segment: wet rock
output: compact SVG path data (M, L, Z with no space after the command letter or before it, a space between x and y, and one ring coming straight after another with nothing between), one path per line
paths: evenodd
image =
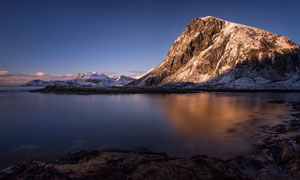
M30 161L28 160L20 163L4 170L0 174L0 179L3 180L17 180L15 179L22 180L26 180L45 179L66 180L67 180L71 179L67 176L58 172L52 165L47 165L43 163L34 161Z
M300 147L298 146L295 151L295 161L300 163Z
M288 162L294 158L295 152L294 146L290 143L283 142L281 146L282 148L281 159L282 157L283 162Z
M300 121L298 120L291 120L289 123L289 131L291 132L298 131L300 128Z
M3 180L18 179L20 180L35 179L106 179L110 180L115 179L150 179L168 179L172 180L187 179L204 179L202 180L219 179L246 180L251 179L249 175L239 167L239 163L231 163L218 159L205 156L195 156L191 158L173 158L160 153L143 153L131 151L81 151L81 152L69 155L56 162L46 164L32 161L26 161L16 165L0 173L0 179Z
M280 134L285 133L288 131L286 127L286 125L282 124L280 124L273 127L273 128L276 133L282 133Z
M269 101L266 103L279 104L284 104L286 102L282 101L278 100L279 101L273 100L275 101Z
M265 144L265 139L263 138L259 138L256 142L255 144L258 146L264 146Z

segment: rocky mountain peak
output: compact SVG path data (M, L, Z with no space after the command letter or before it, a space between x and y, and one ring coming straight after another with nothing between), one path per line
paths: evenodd
M193 46L197 45L201 49L196 49L199 51L198 52L207 48L212 42L212 36L217 33L220 32L226 21L210 16L203 18L193 18L184 30L182 34L176 39L169 51L167 57L173 57L178 55L182 53L184 53L184 51L193 51Z
M300 46L294 43L288 38L257 28L235 23L210 16L200 18L193 18L186 27L181 35L175 40L166 57L160 65L156 67L141 78L131 84L140 85L160 85L168 83L188 82L201 83L214 80L215 85L218 78L220 81L220 77L230 73L228 83L241 78L248 78L255 81L256 76L268 81L278 81L288 79L290 74L298 72L300 63ZM245 68L248 70L244 72L240 70ZM223 79L222 83L226 83Z

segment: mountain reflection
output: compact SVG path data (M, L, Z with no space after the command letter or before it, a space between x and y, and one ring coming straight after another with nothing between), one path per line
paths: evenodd
M123 149L148 148L155 151L166 152L172 156L188 156L200 154L222 158L232 157L241 154L245 154L251 151L251 143L249 137L256 132L259 126L276 124L288 119L279 118L279 115L286 114L288 109L285 105L266 103L270 100L275 101L282 100L286 102L295 101L300 101L300 95L291 93L216 93L174 94L161 95L155 94L113 95L72 95L40 93L20 92L1 92L0 97L0 112L1 116L0 125L0 167L6 167L11 164L22 159L46 159L50 156L57 157L63 152L73 152L85 149L108 149L119 148Z
M205 145L207 150L211 151L207 146L211 146L211 150L215 151L220 147L224 151L232 152L237 151L244 151L240 149L249 148L247 142L250 136L250 133L254 133L259 126L279 123L280 121L278 116L285 113L286 109L281 104L271 104L266 102L266 99L256 96L251 95L247 96L231 96L225 93L199 93L195 94L170 95L162 96L156 96L156 99L160 101L163 111L167 118L171 127L177 135L183 137L183 141L191 143L201 149L201 145ZM237 142L241 146L232 149ZM230 149L226 149L227 146Z

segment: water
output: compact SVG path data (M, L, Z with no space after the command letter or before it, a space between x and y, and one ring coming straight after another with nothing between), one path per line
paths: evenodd
M0 88L0 168L28 158L39 160L53 159L67 153L87 149L108 149L112 148L125 149L134 149L147 148L157 151L162 151L174 156L190 156L196 154L204 154L224 158L245 154L251 150L251 144L248 139L261 125L275 125L285 120L281 115L289 113L287 107L282 104L266 103L270 100L280 100L295 101L299 95L294 93L208 93L157 95L74 95L34 93L23 91L11 91L7 89Z

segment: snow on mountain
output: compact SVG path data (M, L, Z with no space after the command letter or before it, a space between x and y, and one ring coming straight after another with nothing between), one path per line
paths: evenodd
M82 74L82 78L85 79L94 79L105 80L110 79L110 77L102 73L92 72L86 72Z
M44 87L50 84L49 83L48 81L44 81L39 79L34 79L36 80L32 80L26 83L26 86L43 87Z
M288 38L260 29L223 20L215 17L208 16L203 18L193 18L181 35L176 39L162 63L146 74L141 78L129 84L139 86L164 85L170 83L192 82L200 86L207 86L235 88L262 88L266 87L271 88L290 88L299 87L300 81L299 73L300 69L300 46L294 43Z
M116 79L115 80L115 84L116 82L117 86L122 86L126 85L130 82L134 81L136 79L133 78L122 75L120 76Z
M155 68L152 68L146 72L142 74L134 75L136 76L130 76L135 79L140 79L141 78L154 69Z
M30 81L25 85L29 86L33 86L44 87L49 85L53 86L74 87L89 87L91 88L104 87L123 86L128 84L128 83L133 81L135 79L125 76L122 75L116 78L107 76L106 74L94 72L88 72L81 74L77 74L78 78L74 79L61 81L57 80L53 81L45 81L37 79L35 80Z

